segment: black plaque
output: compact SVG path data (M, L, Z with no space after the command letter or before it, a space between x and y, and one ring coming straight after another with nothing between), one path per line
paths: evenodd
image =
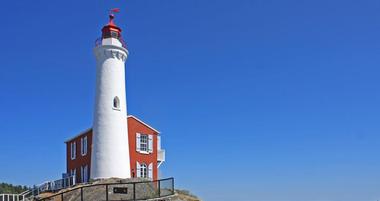
M126 187L114 187L113 189L113 193L118 194L128 194L128 188Z

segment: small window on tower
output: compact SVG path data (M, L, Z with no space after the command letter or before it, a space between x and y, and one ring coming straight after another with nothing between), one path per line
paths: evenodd
M119 110L120 110L120 101L118 97L116 96L113 101L113 108Z

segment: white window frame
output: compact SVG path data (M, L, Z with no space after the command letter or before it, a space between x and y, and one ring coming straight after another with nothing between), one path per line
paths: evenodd
M70 143L70 148L71 160L75 160L76 158L76 142L75 141Z
M146 153L150 152L149 151L149 135L145 134L140 134L140 151Z
M81 182L84 183L88 182L88 165L84 165L86 166L81 166Z
M72 169L71 171L70 169L70 176L76 176L76 169Z
M146 134L136 133L136 151L143 154L149 154L154 152L153 147L153 138L154 136L150 134Z
M144 178L148 178L148 167L145 163L141 163L140 166L140 173L139 177Z
M87 155L88 149L88 140L87 136L83 137L81 139L81 155L83 156Z

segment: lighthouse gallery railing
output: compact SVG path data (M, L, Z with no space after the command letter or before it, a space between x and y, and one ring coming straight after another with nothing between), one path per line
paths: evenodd
M95 47L102 45L102 42L103 38L99 37L101 38L97 38L95 41ZM127 49L127 47L126 43L123 38L119 37L121 38L118 38L118 39L122 45L122 47L123 47Z

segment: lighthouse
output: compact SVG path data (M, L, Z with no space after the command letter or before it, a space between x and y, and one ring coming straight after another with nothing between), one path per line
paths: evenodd
M125 63L128 56L128 51L121 35L122 30L114 23L114 15L110 14L109 19L109 23L102 28L102 37L97 40L94 52L96 59L96 88L95 103L93 123L93 141L91 159L90 179L117 178L130 178L130 162L127 119L127 109L125 83Z

